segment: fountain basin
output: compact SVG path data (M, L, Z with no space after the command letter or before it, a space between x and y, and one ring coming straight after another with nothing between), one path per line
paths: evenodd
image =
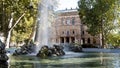
M87 52L81 53L67 52L69 53L65 53L67 54L63 56L49 57L45 59L40 59L42 58L37 57L34 55L27 55L15 56L11 56L10 54L9 65L10 67L8 68L57 68L55 67L60 68L107 68L105 67L110 68L119 68L120 66L119 62L120 60L119 58L120 54L118 53L100 53L102 52L96 53L93 52L89 53Z

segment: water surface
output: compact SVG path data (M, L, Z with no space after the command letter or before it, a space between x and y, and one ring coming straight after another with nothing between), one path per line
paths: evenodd
M120 54L118 53L101 53L103 52L95 53L89 53L85 52L83 53L79 53L67 52L65 56L55 57L51 57L43 59L40 58L35 56L36 55L32 55L18 56L10 56L9 64L9 68L119 68L120 66Z

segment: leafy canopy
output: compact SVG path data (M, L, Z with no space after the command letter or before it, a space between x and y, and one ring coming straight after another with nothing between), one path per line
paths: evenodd
M30 37L31 33L32 34L34 26L36 21L36 17L38 4L39 3L38 0L4 0L0 1L0 10L1 8L0 13L0 33L3 33L6 38L7 38L8 31L11 29L7 26L9 26L9 23L12 17L11 15L14 14L13 17L12 27L14 25L21 15L25 13L25 15L19 22L15 27L12 32L12 40L14 41L18 40L16 41L21 41L29 37Z
M88 27L88 32L93 35L99 34L102 30L103 25L106 24L105 27L110 28L108 26L109 24L113 25L114 17L115 17L114 14L114 10L115 2L118 0L79 0L78 4L79 8L79 10L78 8L80 18L84 24L86 24Z

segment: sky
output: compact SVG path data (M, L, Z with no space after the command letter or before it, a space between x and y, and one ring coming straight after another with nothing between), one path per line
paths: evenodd
M59 3L57 11L58 10L63 10L67 8L68 9L75 8L79 6L77 4L78 0L59 0Z

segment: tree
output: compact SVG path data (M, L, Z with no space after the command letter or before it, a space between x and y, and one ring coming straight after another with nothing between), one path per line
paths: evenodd
M111 39L107 40L107 43L111 44L116 47L119 47L120 45L119 46L120 42L120 34L118 33L112 33L108 35L108 39L109 38Z
M95 35L100 34L102 35L102 44L103 48L104 46L105 42L104 44L107 34L108 34L115 28L114 24L115 18L116 17L115 14L116 14L115 11L115 6L119 4L115 3L120 0L79 0L78 4L79 8L79 10L78 8L80 18L83 23L83 24L87 25L88 29L88 31L91 35Z
M6 39L7 46L8 44L9 46L9 41L11 36L11 32L12 30L13 32L12 34L13 36L16 31L17 31L18 34L21 34L21 35L18 36L23 36L21 33L22 32L26 34L27 34L27 31L24 31L28 29L28 31L32 31L31 32L33 31L29 29L32 28L33 28L34 23L35 25L35 20L37 12L37 2L38 4L37 0L32 0L34 1L30 0L2 0L1 2L0 0L0 5L1 7L0 8L3 10L0 10L1 15L0 15L1 17L0 26L1 24L0 28L0 32L3 33ZM20 28L24 26L26 28L22 29L24 28ZM23 25L26 23L28 26ZM14 31L13 30L13 28L15 28ZM21 22L20 23L20 24L17 23ZM30 32L29 34L31 34Z
M25 16L24 17L20 22L21 23L17 23L19 24L14 28L12 35L12 41L14 41L18 42L22 41L26 39L31 39L32 36L35 29L34 30L35 27L37 14L38 0L34 0L31 2L28 1L28 3L29 7L26 6L28 9Z

